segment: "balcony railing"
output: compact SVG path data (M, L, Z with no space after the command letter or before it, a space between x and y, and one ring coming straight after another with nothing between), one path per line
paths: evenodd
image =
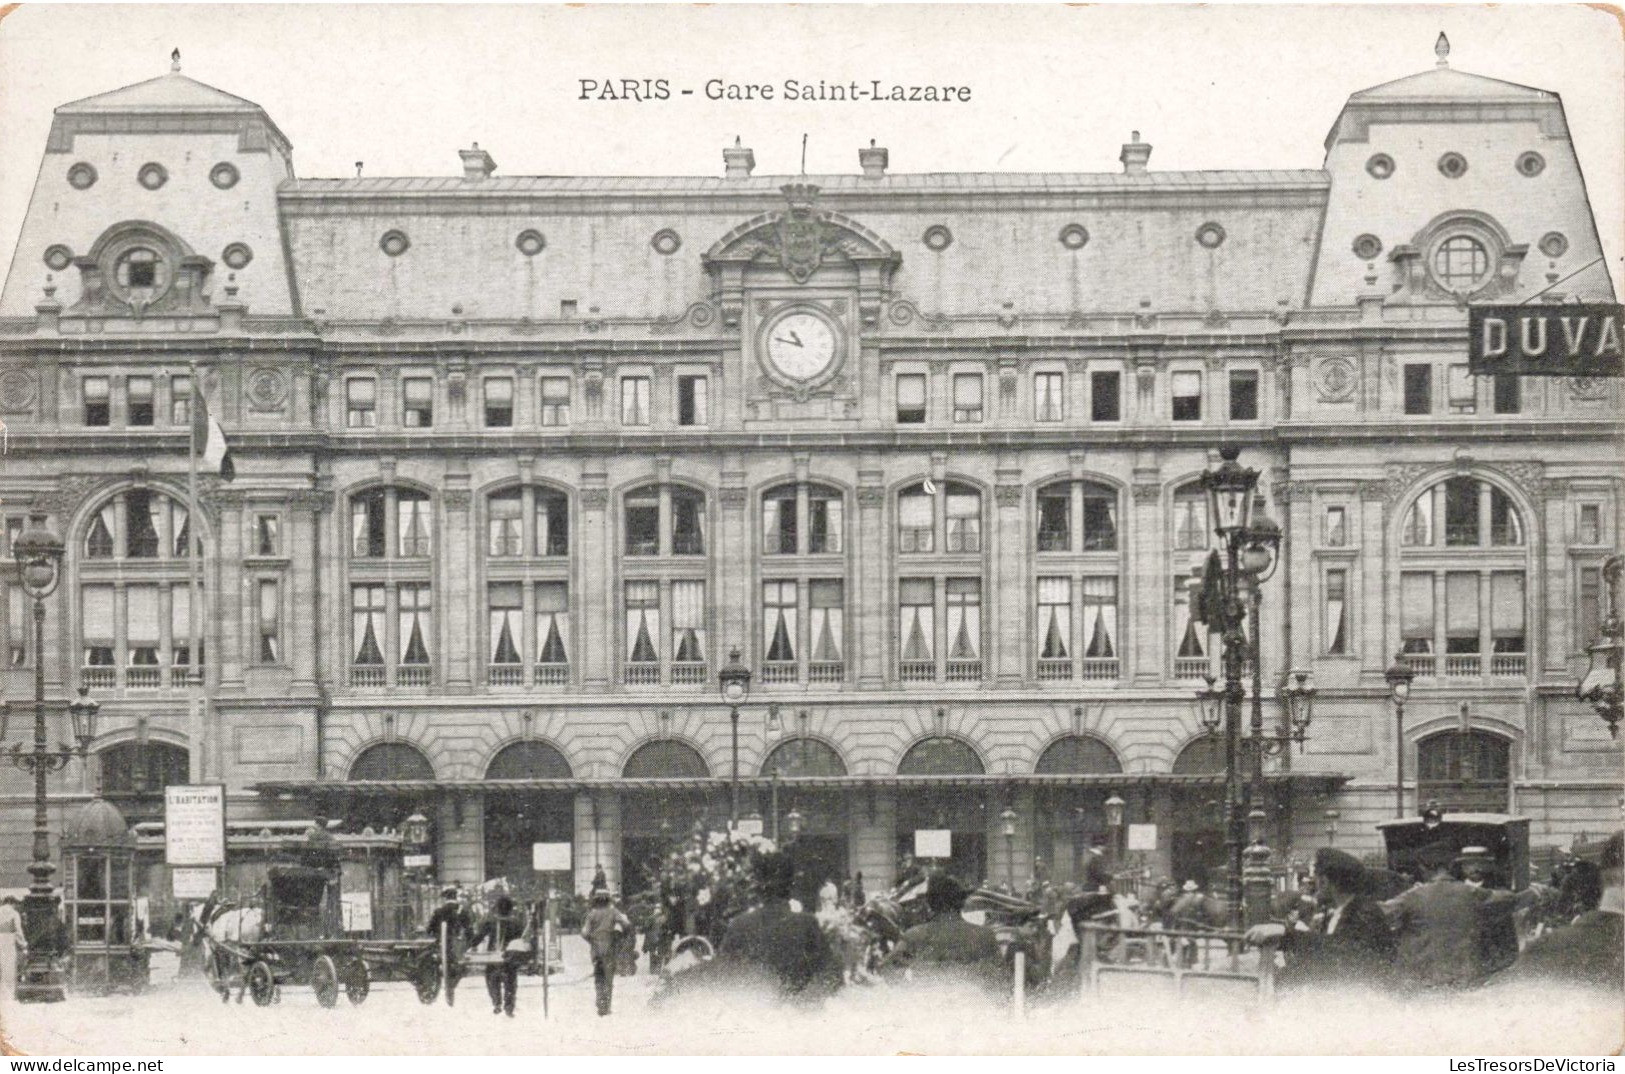
M683 663L674 662L671 666L671 684L676 685L695 685L702 684L707 680L706 666L703 662Z
M844 663L840 661L814 661L809 664L808 671L809 682L813 684L837 684L844 681Z
M763 664L761 672L761 681L765 684L780 684L797 682L797 668L795 662L771 662Z
M397 686L408 687L425 687L432 684L432 668L425 665L404 665L397 668L396 677Z
M125 669L125 686L130 689L159 689L162 685L162 668L154 666L133 666Z
M1479 677L1482 673L1482 662L1479 654L1445 654L1445 677Z
M381 687L385 685L386 677L385 668L381 665L365 665L350 667L349 684L353 687Z
M519 664L498 664L488 666L488 685L502 687L519 686L523 684L523 667Z
M1524 677L1527 672L1527 659L1526 654L1493 654L1491 658L1491 674L1495 677Z
M1037 663L1037 678L1041 681L1055 681L1070 680L1073 676L1073 664L1069 658L1040 658Z
M537 664L534 670L533 680L535 685L554 686L562 686L568 684L569 668L568 664L560 663Z
M93 689L98 688L110 688L115 687L118 669L102 665L85 667L81 669L80 677L82 685Z
M934 682L936 666L934 661L900 661L898 669L898 677L901 682Z
M1433 654L1405 653L1400 656L1402 664L1418 676L1423 677L1433 677L1436 673L1436 660Z
M658 663L628 663L623 668L623 683L627 685L658 685L660 681L660 669Z
M1083 662L1083 671L1082 678L1086 681L1113 681L1119 677L1119 661L1115 658L1086 658Z
M1174 662L1174 676L1179 679L1201 679L1209 673L1210 664L1208 657L1177 657Z
M980 682L983 677L983 666L981 660L949 660L946 665L945 679L949 682Z

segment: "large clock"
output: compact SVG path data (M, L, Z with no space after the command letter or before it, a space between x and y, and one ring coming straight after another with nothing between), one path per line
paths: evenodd
M837 327L825 317L806 309L795 309L782 314L769 321L762 339L767 362L778 375L790 381L803 384L818 380L830 371L840 357L841 343Z

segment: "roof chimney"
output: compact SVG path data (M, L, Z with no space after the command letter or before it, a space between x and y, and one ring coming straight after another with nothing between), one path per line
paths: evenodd
M474 141L470 149L459 151L463 166L464 180L479 181L489 177L496 169L496 161Z
M734 145L723 150L726 178L744 178L750 176L754 168L755 162L753 150L742 146L740 137L736 136Z
M1123 166L1124 174L1137 175L1146 173L1147 165L1152 149L1150 144L1141 142L1140 131L1131 131L1131 142L1123 144L1119 158Z
M877 146L872 138L868 147L860 147L859 154L859 161L865 178L876 179L884 177L889 163L889 154L886 148Z

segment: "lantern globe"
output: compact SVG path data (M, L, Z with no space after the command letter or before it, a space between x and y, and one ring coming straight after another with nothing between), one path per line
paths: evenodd
M1124 817L1125 801L1115 793L1106 800L1104 804L1108 826L1118 829L1123 823Z

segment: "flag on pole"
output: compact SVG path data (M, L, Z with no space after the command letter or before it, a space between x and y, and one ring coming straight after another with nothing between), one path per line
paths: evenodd
M1063 912L1053 935L1051 950L1051 966L1052 972L1059 967L1066 954L1078 941L1069 913Z
M202 468L206 472L218 475L228 482L234 479L235 470L229 447L222 428L209 412L200 384L194 379L192 396L194 429L194 440L200 452Z

